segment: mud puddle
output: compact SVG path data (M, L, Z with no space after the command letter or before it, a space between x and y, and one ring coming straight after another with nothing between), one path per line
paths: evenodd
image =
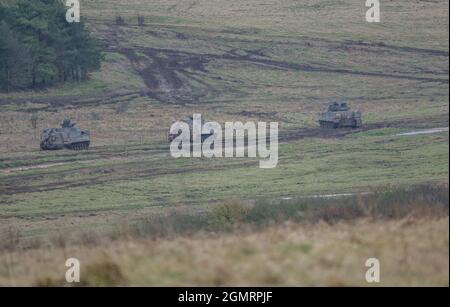
M372 192L354 192L352 193L345 193L325 194L320 194L308 195L297 197L281 197L280 200L287 201L289 201L299 199L329 199L346 197L359 196L363 196L372 194Z
M443 127L441 128L437 128L421 130L411 131L409 132L396 134L395 136L412 136L423 135L440 133L445 132L449 132L449 127Z

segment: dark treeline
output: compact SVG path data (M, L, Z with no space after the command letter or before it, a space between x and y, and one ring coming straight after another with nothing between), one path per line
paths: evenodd
M18 0L10 4L0 4L0 91L20 90L43 87L67 81L78 81L86 79L89 72L100 68L101 60L101 53L99 49L83 23L68 23L65 16L67 8L61 0Z

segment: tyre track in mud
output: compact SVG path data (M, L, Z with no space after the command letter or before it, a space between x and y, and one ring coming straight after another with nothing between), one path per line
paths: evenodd
M223 165L214 168L206 167L185 167L177 169L156 167L157 168L151 169L153 161L140 160L131 154L128 157L121 159L122 164L90 167L88 162L85 167L73 168L69 170L57 171L50 171L45 173L22 176L19 174L1 179L2 183L0 186L0 195L11 195L23 193L42 192L72 188L93 186L112 183L122 181L126 181L138 179L153 178L162 176L201 172L218 171L233 168L251 167L256 165L258 162L252 162L238 163L230 165ZM415 129L419 126L417 120L411 119L403 119L394 121L380 123L368 124L359 129L335 129L305 128L286 131L281 131L279 137L279 143L286 143L293 142L307 138L320 138L327 139L331 138L338 139L355 133L384 128L402 128ZM80 174L81 173L95 176L78 180L65 180L61 182L53 182L46 184L31 185L48 176L63 177ZM442 114L442 116L438 116L423 118L421 123L448 123L448 114ZM158 147L155 151L149 150L148 154L156 153L169 155L168 148L164 150ZM146 162L150 167L147 169L142 169ZM91 163L96 163L100 161L94 161ZM142 150L139 154L142 156Z
M261 65L280 69L293 70L308 72L333 73L338 74L343 74L360 76L399 79L427 82L449 83L449 78L436 78L420 77L408 75L400 75L377 72L359 71L355 70L321 67L308 64L302 64L279 61L262 58L255 58L252 54L239 56L232 52L220 55L210 54L199 54L184 52L188 56L205 58L211 60L216 59L247 62L256 65ZM168 49L155 49L157 51L169 54L175 51Z
M200 33L189 31L185 32L177 26L164 26L160 25L148 32L145 26L142 31L158 38L167 36L169 32L175 41L197 41L211 45L211 50L222 50L215 53L197 53L183 48L184 43L180 43L180 48L155 48L136 46L124 48L115 43L109 43L108 36L118 40L119 32L115 31L102 33L106 50L123 54L130 60L135 71L140 75L147 87L147 95L163 103L183 104L196 102L207 95L219 95L226 90L217 85L217 80L224 80L208 71L208 64L212 61L228 61L253 65L276 70L284 70L299 71L309 73L319 73L415 81L419 82L448 83L448 51L404 46L399 46L378 42L372 42L349 40L333 40L317 38L303 37L299 39L291 37L276 37L249 39L245 37L246 31L238 31L231 37L226 31L218 32L199 29ZM389 55L396 58L431 56L444 64L439 68L427 69L423 67L405 67L401 66L391 72L376 71L376 65L373 71L361 70L342 67L333 67L331 63L296 63L271 59L270 52L272 45L285 46L292 46L315 50L320 53L344 52L351 56L353 52L357 54L365 53L369 56L375 54L381 56ZM261 45L251 48L236 48L236 44L244 44ZM232 91L239 92L239 88L233 86ZM202 80L196 78L200 73ZM214 83L206 80L214 79ZM128 38L122 37L125 42Z
M72 155L57 156L54 160L47 161L43 163L35 162L42 159L46 156L39 155L19 156L4 158L0 158L0 164L6 165L14 163L15 167L0 166L0 172L6 173L37 168L48 168L53 165L58 166L74 163L86 164L118 160L129 161L140 157L144 157L149 154L155 155L162 154L167 154L169 150L169 144L151 146L149 147L127 148L126 153L123 149L123 146L93 147L87 152L81 154L86 156L83 158L76 158ZM448 114L443 114L439 116L423 117L420 123L415 119L403 119L365 125L359 129L337 129L303 128L290 130L280 131L278 139L282 142L288 142L298 140L305 138L339 138L353 133L385 128L398 128L419 129L418 124L426 123L428 127L435 127L441 125L448 125ZM256 117L271 120L275 113L256 113L244 111L239 113L239 115L251 117ZM22 160L26 162L19 165L15 164L17 160ZM40 167L44 165L51 165L48 167ZM118 147L115 149L111 148Z
M204 41L215 41L220 44L224 42L231 43L256 44L286 46L294 46L301 47L318 48L318 45L325 46L329 49L339 49L347 51L352 48L358 51L381 54L392 53L404 53L420 55L433 56L449 57L449 51L443 50L405 46L399 46L383 42L374 42L359 40L352 40L348 39L340 40L334 40L322 38L304 36L299 38L274 36L268 35L267 38L259 38L251 39L245 38L245 35L260 35L258 31L249 33L245 30L214 32L215 36L211 36L199 34L184 34L177 31L184 30L182 27L172 25L171 27L166 25L162 28L179 35L182 34L185 39L196 39ZM240 37L224 36L230 34L242 36ZM260 51L266 49L261 47Z
M171 49L145 48L137 47L133 48L119 49L113 50L126 56L131 62L135 70L142 78L148 89L147 95L161 102L179 104L194 103L209 94L220 94L220 89L213 86L207 81L199 80L195 75L201 73L205 79L215 77L208 72L207 65L212 61L229 61L249 64L276 70L290 70L311 73L321 73L380 78L405 80L421 82L441 83L448 83L450 79L442 77L446 71L436 72L427 71L427 73L433 73L436 77L417 76L415 72L386 73L373 71L361 71L349 69L328 67L323 65L304 64L273 60L266 56L261 50L251 51L233 49L223 54L201 53L196 53ZM433 51L420 50L433 55ZM437 55L442 55L438 51L434 51ZM417 49L411 48L411 53ZM137 55L138 52L146 56Z
M360 128L356 129L347 128L343 129L330 129L312 128L298 129L290 131L281 132L279 138L280 142L291 142L307 138L322 138L326 139L333 138L341 138L355 133L387 128L400 128L417 129L419 124L416 119L401 119L377 123L365 124ZM437 126L443 123L448 126L448 118L449 114L443 114L440 116L423 117L420 123L425 123L428 125L433 124Z
M60 97L29 99L25 98L13 100L0 99L0 104L13 103L21 104L32 103L41 103L47 106L41 109L46 111L71 105L78 107L110 103L116 103L115 99L131 99L135 95L142 96L146 95L164 103L174 103L178 104L195 103L204 96L214 94L219 95L224 88L219 89L209 83L208 78L214 79L216 84L221 77L208 72L208 64L212 61L228 61L255 65L270 69L339 74L369 77L400 79L421 82L448 83L448 78L437 77L423 77L410 73L395 74L328 67L320 64L304 64L273 60L266 53L264 48L249 50L219 46L228 50L221 53L199 53L163 48L147 48L141 47L125 48L119 47L121 38L116 34L112 44L104 44L107 51L115 52L125 55L131 63L133 68L142 78L147 88L141 91L121 92L85 97ZM26 176L19 175L0 179L7 184L0 184L0 195L8 195L97 185L117 181L124 181L130 178L144 178L183 173L209 171L207 168L157 169L153 171L138 171L123 173L112 178L106 175L101 175L87 179L52 183L44 185L26 186L27 182L31 183L45 176L54 175L64 175L87 169L93 172L102 171L101 167L79 169ZM319 43L328 44L327 48L347 50L353 48L369 53L397 52L449 58L449 53L445 51L353 41L331 41L320 39L306 39L305 41L280 43L287 46L295 44L314 48L321 52L323 46L314 46ZM402 127L415 128L417 120L402 120L383 123L366 125L358 130L345 129L324 131L318 128L299 129L280 132L280 142L291 142L305 138L338 138L357 132L390 127ZM176 32L177 39L202 38ZM278 43L274 41L256 40L247 40L252 43ZM231 41L245 43L245 39L228 39ZM76 162L68 157L67 164ZM446 71L432 73L437 76ZM8 164L8 160L2 160L0 163ZM150 149L147 153L156 153ZM133 154L126 159L133 159ZM211 40L210 36L203 39ZM234 167L243 167L242 164ZM427 119L420 121L425 123Z
M200 79L198 75L203 74L207 76L206 64L211 60L200 55L188 54L176 51L170 52L165 52L158 49L148 48L138 50L129 48L122 48L114 51L121 53L129 59L135 71L140 75L147 87L146 94L160 102L182 104L196 102L202 97L212 94L219 94L218 90L206 81Z
M257 162L247 162L231 165L224 165L216 168L204 167L192 167L176 169L159 168L146 170L142 170L142 162L136 170L130 170L127 172L122 172L118 175L112 178L108 175L98 176L97 177L78 180L58 182L53 182L45 184L41 184L30 186L25 183L29 182L33 182L43 177L43 174L24 177L18 177L3 183L0 187L0 195L14 195L24 193L44 192L74 188L85 187L108 184L112 184L118 182L124 182L132 180L156 178L161 176L174 175L180 175L188 173L197 173L227 170L231 168L240 168L244 167L257 166ZM68 173L72 173L77 174L74 170L67 171L58 173L58 175L68 175ZM110 173L115 173L112 169ZM1 199L0 204L2 204Z
M42 163L36 162L46 157L45 156L39 155L20 156L4 158L0 158L0 164L7 165L12 163L15 167L7 167L0 166L0 172L7 172L10 170L22 168L25 170L36 168L44 164L54 164L85 163L88 161L105 162L117 159L125 159L129 157L134 157L140 154L146 153L159 154L167 152L169 146L163 145L165 146L157 146L150 148L127 148L125 152L122 146L110 146L106 148L98 147L91 147L90 150L83 153L76 153L82 155L86 157L77 158L70 154L62 156L55 157L56 160L47 161ZM17 165L17 160L22 160L26 162ZM117 147L117 150L112 150L111 147Z
M81 96L72 96L33 98L0 98L0 104L12 104L23 105L18 111L26 112L45 111L50 111L69 106L78 107L112 104L145 96L149 96L163 103L185 104L198 102L198 100L209 95L218 95L222 92L229 89L239 93L239 88L227 88L224 82L224 88L218 88L206 80L214 79L215 83L223 79L210 73L207 66L212 60L231 61L245 63L273 69L300 71L304 72L337 74L416 81L421 82L448 83L448 51L386 44L381 42L371 42L347 40L334 40L304 37L300 39L274 37L273 39L257 38L253 40L242 37L221 37L228 32L219 32L212 36L180 32L177 26L161 26L151 31L151 35L158 37L162 33L168 32L173 33L177 40L198 40L213 43L213 47L227 50L222 53L198 53L174 49L160 48L146 48L137 46L130 48L120 47L120 41L127 41L127 32L120 27L116 26L109 31L100 33L105 51L116 52L125 55L131 62L134 70L140 75L146 85L146 89ZM425 56L440 58L445 62L440 71L431 71L420 68L413 68L417 71L403 71L396 73L386 73L374 71L362 71L350 69L329 67L326 62L311 64L272 60L266 51L274 44L281 46L300 46L321 52L325 50L332 51L367 53L384 54L388 53L400 58L408 55ZM264 45L259 48L250 49L226 47L225 42L259 44ZM26 103L43 104L41 108L28 108ZM417 73L426 73L434 76L418 76ZM246 31L238 32L234 35L246 34ZM205 80L199 79L199 74Z
M59 97L59 96L39 98L28 97L26 98L0 98L0 106L3 105L12 104L20 106L14 110L18 112L32 113L40 111L50 112L58 110L65 107L71 107L75 108L84 107L89 107L112 104L116 104L119 100L120 102L131 101L145 95L145 91L135 91L137 90L129 91L125 91L121 90L110 93L105 93L92 95L74 96L71 95ZM31 108L27 107L28 103L43 105L42 107L35 107Z
M448 60L449 52L447 51L386 44L351 40L338 41L316 38L304 38L299 41L281 41L276 38L272 40L268 39L221 38L198 35L186 34L171 29L163 31L173 32L176 37L183 40L194 39L216 43L215 47L227 50L222 53L198 53L174 49L160 48L148 48L136 46L131 48L122 48L118 42L127 34L117 27L113 32L103 33L103 43L105 51L120 53L127 57L136 73L141 76L145 84L146 88L140 90L126 91L119 91L94 95L33 98L0 98L0 104L12 104L23 105L18 111L28 112L43 111L50 111L69 106L78 107L114 104L144 96L149 96L160 102L184 105L190 103L197 103L201 98L209 96L219 96L222 92L230 90L236 93L242 92L237 87L227 84L224 79L209 72L207 66L212 61L228 61L244 63L277 70L287 70L317 73L340 74L344 75L405 80L421 82L448 83ZM324 52L323 50L335 51L373 53L379 54L390 53L400 57L410 54L418 56L440 57L447 65L442 65L441 71L431 71L416 67L414 71L404 71L393 73L386 73L374 71L363 71L327 66L327 62L311 64L272 60L266 51L268 46L254 49L230 48L222 45L226 41L235 43L270 44L274 44L286 46L300 46ZM41 108L27 108L27 103L42 104ZM418 76L417 73L426 73L434 76ZM216 83L223 81L219 88ZM214 85L207 79L214 80ZM151 30L157 34L158 31Z

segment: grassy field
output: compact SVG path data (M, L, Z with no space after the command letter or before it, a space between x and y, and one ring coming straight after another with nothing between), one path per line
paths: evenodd
M332 1L256 0L240 1L200 0L193 1L157 0L99 0L82 3L82 16L101 45L106 58L101 70L91 74L89 81L35 91L0 94L0 237L8 237L14 232L20 239L17 247L27 251L1 252L0 284L33 284L56 278L5 261L20 259L52 267L57 255L66 256L68 251L57 247L27 250L28 242L46 242L88 231L101 235L117 230L122 225L137 225L147 218L181 210L194 215L204 214L232 199L247 205L263 200L275 201L321 195L348 193L362 194L391 186L406 187L418 184L448 185L449 131L431 134L402 136L398 133L448 126L449 106L448 1L391 1L382 3L382 23L366 23L364 2L354 0ZM124 284L173 285L229 285L233 284L336 285L361 284L360 268L353 266L364 253L364 247L386 250L387 269L386 285L448 285L448 275L438 273L448 265L448 215L408 223L403 220L345 223L333 226L296 224L249 231L242 237L234 232L217 241L207 233L187 238L129 241L123 238L114 246L106 244L123 274ZM275 121L280 123L280 161L276 169L260 170L256 159L172 159L168 153L167 133L173 121L182 119L195 112L215 121ZM58 125L68 115L81 127L92 132L92 149L86 152L39 152L39 136L41 129ZM355 131L329 132L318 129L317 116L334 99L343 100L363 112L364 127ZM231 255L220 263L210 263L193 252L183 260L177 256L197 247L199 252L211 248L212 258L229 249ZM82 246L69 250L90 259L101 257L101 250ZM187 271L192 263L199 265L205 260L209 271L203 276ZM176 246L180 246L165 265L145 258L150 252L164 260ZM407 247L397 247L397 238L389 237L389 229L398 229ZM270 266L284 255L285 259L259 276L255 273L264 262ZM430 267L414 269L422 256L430 257ZM418 252L401 267L395 267L414 247ZM153 277L139 275L143 268L154 269L163 265ZM364 233L371 227L376 230L365 238L352 241L354 234ZM312 247L305 262L298 244ZM235 260L239 263L227 276L223 270ZM269 251L271 244L281 235L281 246ZM349 248L340 248L335 241L342 237ZM352 261L343 259L347 250L354 250ZM145 26L138 26L137 15L145 16ZM115 24L116 16L124 17L125 25ZM329 273L315 271L328 265L332 268ZM337 259L327 260L327 249ZM290 269L295 262L303 262L294 271ZM249 255L242 247L251 242ZM437 255L425 253L426 249L435 249ZM121 248L129 248L130 254L120 253ZM174 265L174 271L163 269Z
M8 243L1 246L4 251L1 255L0 285L19 285L60 286L65 284L63 279L65 259L74 255L81 261L82 286L175 286L368 286L365 276L367 259L376 257L381 263L381 283L371 285L380 286L448 286L449 250L448 221L448 187L418 187L406 190L400 189L363 196L356 196L337 199L300 199L275 203L263 201L250 205L234 201L217 207L209 213L200 215L184 210L173 211L171 214L149 219L136 226L124 225L107 235L87 231L77 237L55 236L50 243L33 243L26 250L17 249L15 232L9 232Z
M202 236L191 238L179 238L172 240L126 240L98 247L56 248L2 255L3 267L9 269L9 273L0 277L0 285L64 285L64 264L67 256L76 254L84 266L85 285L96 286L140 285L159 286L315 286L368 286L365 280L365 260L374 255L378 256L382 264L381 286L448 286L448 218L434 221L368 222L363 221L350 225L342 224L331 226L324 224L306 227L291 225L272 227L256 233L228 234L215 239Z

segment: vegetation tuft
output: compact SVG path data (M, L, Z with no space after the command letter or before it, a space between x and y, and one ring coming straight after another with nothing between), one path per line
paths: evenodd
M301 223L312 223L325 222L330 224L366 218L380 220L400 219L412 217L423 218L437 218L449 216L449 186L421 185L404 188L400 187L389 188L385 191L381 190L365 195L357 195L346 197L332 198L313 198L284 201L274 201L262 200L253 205L246 204L235 200L216 207L207 213L194 215L190 214L173 212L167 216L150 218L136 224L132 232L134 235L158 237L171 235L190 234L201 231L228 232L240 227L248 227L259 228L289 221Z

